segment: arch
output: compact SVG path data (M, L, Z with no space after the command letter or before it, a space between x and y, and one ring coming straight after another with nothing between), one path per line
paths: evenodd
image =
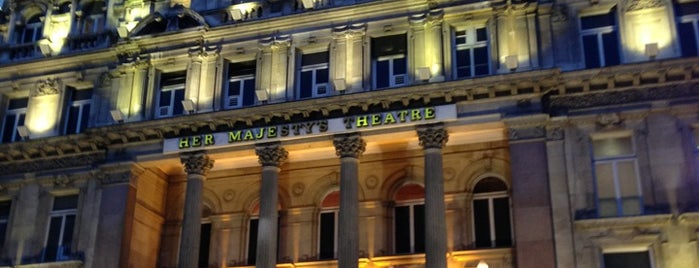
M311 203L317 207L320 207L320 204L325 196L325 195L329 193L335 189L339 189L339 183L338 185L339 177L339 172L333 171L329 173L318 178L310 184L307 190L306 190L308 195L312 196ZM360 190L360 196L362 195Z
M387 176L381 186L380 195L381 200L392 200L397 190L398 191L400 187L407 183L413 183L421 185L424 187L424 176L422 173L416 174L415 170L425 170L419 166L407 165L406 167L399 170Z
M37 4L36 3L32 3L22 8L19 13L20 17L17 21L23 23L21 24L26 24L29 20L37 16L44 16L46 13L46 6Z
M203 16L192 10L179 5L170 9L167 13L163 14L156 12L147 16L133 28L128 37L157 34L166 32L198 27L209 27Z
M508 186L508 190L510 187L510 169L509 160L498 158L486 158L484 159L480 159L467 164L458 174L456 177L458 180L457 185L457 189L462 192L472 192L473 188L479 179L490 176L496 177L502 179Z
M340 197L339 192L340 194L339 188L337 189L333 189L327 192L323 198L322 198L320 203L319 203L318 207L323 208L330 208L339 207Z
M408 201L415 200L424 199L425 195L425 190L423 185L411 182L407 182L400 186L396 191L392 199L397 202L402 201Z
M158 12L154 12L156 13L151 14L146 17L133 28L129 35L129 37L144 35L148 35L160 33L164 32L167 28L167 19Z
M499 192L503 192L508 191L509 187L503 180L494 176L488 176L477 180L477 182L473 188L473 193L476 194L484 193Z
M222 212L222 209L220 200L215 192L209 189L205 188L203 189L202 202L204 206L206 206L210 209L213 214L217 214Z
M506 188L505 191L510 191L511 187L511 182L508 180L502 175L498 173L491 172L487 172L482 174L481 174L476 177L469 182L468 190L466 191L473 192L474 192L478 184L483 181L490 178L494 178L497 179L504 184Z

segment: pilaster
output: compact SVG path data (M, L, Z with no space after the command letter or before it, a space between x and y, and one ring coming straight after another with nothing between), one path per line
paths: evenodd
M286 101L287 95L288 57L291 40L289 35L279 35L270 37L260 40L261 49L261 53L259 62L261 67L256 76L260 78L259 85L256 89L256 96L259 101L278 102Z

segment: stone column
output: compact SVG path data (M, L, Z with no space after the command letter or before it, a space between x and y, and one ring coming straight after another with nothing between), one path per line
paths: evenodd
M198 263L200 236L201 234L200 226L201 222L203 183L209 170L213 167L214 160L210 159L206 153L202 152L193 152L195 153L184 154L180 157L187 174L187 181L183 219L178 263L178 267L185 268L197 267Z
M287 93L288 57L291 40L287 34L282 36L274 36L260 40L261 49L260 64L260 70L256 73L259 78L258 86L256 93L259 101L279 102L287 99Z
M365 150L366 143L361 138L359 134L340 135L336 136L333 142L336 149L336 153L340 158L341 163L340 172L340 204L338 224L339 233L338 236L338 263L340 268L357 268L359 255L359 220L358 205L359 201L358 194L359 187L358 180L358 168L359 162L358 158Z
M426 267L435 268L446 268L446 238L444 191L442 161L442 150L448 139L448 134L441 124L419 126L417 129L420 144L424 149L424 165L425 169L424 173L425 193L425 233Z
M256 267L261 268L271 268L276 267L277 256L278 218L277 206L278 202L278 176L280 169L280 165L287 159L288 153L279 143L270 143L256 147L256 153L259 158L259 162L262 166L262 177L260 197L260 212L259 217L256 259Z

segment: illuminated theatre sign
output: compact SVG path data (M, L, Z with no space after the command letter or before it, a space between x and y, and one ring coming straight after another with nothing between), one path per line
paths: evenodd
M239 144L272 141L278 141L304 137L352 132L372 129L396 127L443 121L456 118L456 105L451 105L400 110L338 118L326 119L285 124L233 130L168 139L164 141L164 153L191 150L211 149L232 146Z

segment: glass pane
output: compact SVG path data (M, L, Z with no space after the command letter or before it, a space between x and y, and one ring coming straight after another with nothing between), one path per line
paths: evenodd
M329 72L327 68L322 68L324 69L317 69L316 72L316 83L320 84L322 83L326 83L328 82Z
M581 29L590 29L608 26L615 26L615 10L613 10L608 13L597 15L591 16L581 17Z
M44 261L55 261L57 256L57 252L59 244L60 235L61 233L62 217L51 217L49 225L49 231L44 254Z
M25 120L26 114L22 113L23 114L19 114L18 117L16 125L18 126L22 126L25 124ZM15 129L14 134L14 141L17 141L21 139L21 138L17 129Z
M309 54L304 54L303 53L301 62L302 66L314 65L317 64L328 63L329 61L329 53L326 51L322 52Z
M477 28L476 31L477 41L481 42L482 41L487 41L487 33L486 28Z
M495 246L500 247L512 246L511 231L510 210L508 197L504 197L502 198L497 198L493 199L494 221L495 233L496 237L495 242L496 242Z
M611 163L597 163L595 166L595 176L597 180L597 195L600 200L610 198L616 198L614 180L613 167Z
M585 58L585 68L596 68L601 66L600 57L600 53L598 45L597 35L584 35L583 38L583 51Z
M377 61L376 64L375 76L376 78L376 87L379 88L384 88L389 86L389 61L385 60L383 61Z
M407 43L405 34L398 34L400 35L386 36L382 37L372 38L371 43L371 49L372 59L377 59L378 57L385 56L401 54L405 54L407 50Z
M9 102L8 106L8 110L12 110L16 109L27 108L28 100L28 98L18 98L14 99L11 99Z
M457 75L459 77L470 77L471 75L471 53L471 49L464 49L456 51L456 55Z
M249 223L248 236L248 241L247 246L248 244L247 264L250 265L255 265L256 261L256 254L258 227L258 219L251 219Z
M3 129L3 137L2 142L5 143L12 142L15 135L15 121L16 117L14 114L10 115L5 116L4 124Z
M473 201L474 220L475 242L475 247L492 247L490 229L489 204L487 199L477 199Z
M621 161L617 162L617 174L618 174L621 197L640 196L638 188L638 180L635 167L635 160L630 160L628 161Z
M605 66L612 66L620 64L619 44L617 35L615 31L614 32L608 33L603 34L602 36L604 48Z
M255 79L249 79L244 81L243 104L245 106L249 106L254 104L255 102Z
M0 221L9 219L10 211L12 202L10 201L3 201L1 202L0 203Z
M491 192L506 191L507 189L507 185L501 180L497 178L493 177L489 177L483 179L478 182L474 188L473 193L482 193Z
M459 45L462 44L466 44L467 42L466 31L456 31L455 34L455 44Z
M63 236L61 245L62 249L62 252L61 252L63 256L70 256L72 253L72 248L73 234L75 223L75 215L67 215L65 218L65 222Z
M413 210L414 236L414 253L425 252L425 209L424 205L420 204L422 205L417 205L413 206Z
M593 140L593 149L595 158L599 158L606 157L616 156L633 155L634 151L633 148L632 139L629 135L625 137L621 137L601 139Z
M254 60L250 60L252 61L238 62L230 63L229 66L229 77L241 76L250 75L255 75L256 65L256 61Z
M312 78L313 74L313 71L305 71L301 73L299 80L300 78L299 98L308 98L312 96L312 92L313 82Z
M394 217L395 227L394 231L395 245L395 251L397 254L404 253L410 253L410 223L409 206L401 206L399 207L395 207L395 213Z
M319 258L322 259L334 259L335 224L335 211L332 212L327 212L321 213L320 224L320 242L319 249L320 247Z
M210 246L211 236L211 232L212 228L211 223L202 223L201 226L200 247L198 259L198 267L209 267L208 265Z
M79 100L88 100L92 98L92 93L94 92L90 89L88 90L73 90L73 98L72 98L74 101Z
M73 134L77 133L77 128L79 117L78 119L80 108L80 107L71 106L69 110L68 115L68 119L66 127L66 134Z
M682 51L682 55L686 57L690 57L697 56L698 52L697 45L697 38L696 34L697 32L694 27L693 22L686 22L678 24L678 30L680 39L680 43Z
M87 130L89 119L91 105L90 104L86 104L81 107L83 107L82 114L80 120L80 131L78 132L84 132L86 128Z
M241 85L242 81L238 80L229 83L228 92L228 96L238 96L240 95Z
M4 245L6 236L7 229L8 223L7 221L0 221L0 245Z
M182 104L182 102L184 99L184 90L182 89L177 89L179 90L174 90L175 97L173 105L174 105L173 110L173 115L180 115L184 114L184 108Z
M162 107L169 106L171 105L172 97L172 92L170 91L161 91L160 93L159 106Z
M474 48L474 64L478 65L487 64L488 64L489 57L487 47L477 47L479 48Z
M693 1L692 2L684 3L675 3L675 8L676 14L674 15L681 16L692 14L698 14L699 12L699 2Z
M604 254L604 268L651 268L649 253L646 250L641 252L615 253L608 253Z
M67 196L58 196L54 198L53 211L65 210L72 209L77 209L78 199L78 195L69 195Z

